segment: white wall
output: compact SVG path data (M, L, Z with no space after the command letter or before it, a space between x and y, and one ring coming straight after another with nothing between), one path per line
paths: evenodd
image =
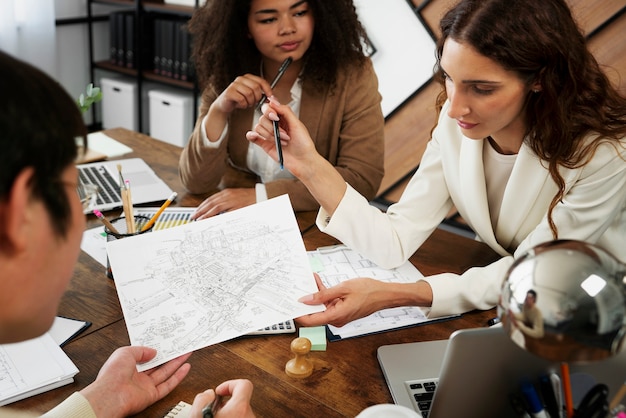
M56 38L57 70L54 76L65 88L71 96L77 98L83 92L89 83L99 84L97 80L90 80L89 44L88 39L88 24L61 25L56 27ZM77 18L87 17L87 0L54 0L56 19ZM94 44L94 60L105 60L108 56L108 50L109 38L107 21L93 23L93 28ZM92 8L94 16L105 15L116 8L110 6L94 4ZM84 117L87 124L91 123L91 112L87 112Z

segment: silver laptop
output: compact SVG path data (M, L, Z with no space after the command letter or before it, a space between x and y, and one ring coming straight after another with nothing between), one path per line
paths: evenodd
M519 417L511 405L510 393L519 394L522 380L527 378L538 387L540 377L551 372L560 373L560 365L540 358L521 349L510 340L501 326L457 331L447 340L420 342L381 346L378 350L378 360L395 403L422 412L424 417L435 418L461 416L466 418L475 417ZM609 388L609 401L626 381L626 349L610 359L584 365L570 365L573 401L575 406L595 383L605 383ZM430 410L425 413L419 409L429 404ZM432 402L428 401L429 396L420 394L432 392Z
M145 161L139 158L124 159L76 165L79 171L79 181L83 183L91 183L98 186L98 196L95 206L85 212L95 209L102 211L116 209L122 207L122 202L120 194L120 180L117 165L121 165L123 177L130 182L132 200L133 204L141 204L165 201L173 192L162 179L158 177Z

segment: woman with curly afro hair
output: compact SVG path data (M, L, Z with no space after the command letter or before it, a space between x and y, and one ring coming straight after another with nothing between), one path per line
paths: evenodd
M275 97L292 108L311 133L317 152L338 170L343 179L368 199L374 198L380 185L384 170L383 118L377 80L371 61L364 52L366 37L351 0L236 0L232 1L208 0L204 6L196 10L189 23L189 30L193 37L193 59L202 92L199 116L193 133L180 158L179 173L184 186L193 194L211 194L198 208L194 218L201 219L287 193L296 211L317 210L319 205L301 181L265 154L259 147L248 142L244 134L255 125L261 115L256 106L265 97ZM288 57L293 60L273 89L270 85L281 65Z

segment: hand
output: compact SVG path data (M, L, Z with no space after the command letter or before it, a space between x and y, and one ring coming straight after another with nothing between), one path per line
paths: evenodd
M195 418L202 418L202 408L214 401L216 393L223 397L231 397L227 400L222 400L221 406L214 418L254 418L255 416L250 405L250 400L252 395L253 387L252 383L248 380L244 379L237 380L230 380L222 383L214 390L210 389L197 395L193 402L191 416Z
M318 275L314 274L317 285L320 291L299 299L300 302L310 305L325 304L327 309L322 312L306 315L295 319L299 324L305 326L315 326L329 324L340 327L356 319L364 317L384 308L385 301L378 300L384 283L377 280L366 278L359 278L348 280L330 288L326 288Z
M264 93L268 97L272 95L271 85L263 78L249 73L236 78L218 97L213 104L223 113L229 114L236 109L245 109L257 105Z
M200 204L191 218L195 220L199 220L211 217L221 213L237 209L256 203L256 193L254 188L234 188L232 189L225 189L212 195L206 199Z
M181 356L153 369L143 372L138 372L136 365L150 360L156 356L156 350L147 347L131 346L117 348L102 367L95 381L81 391L99 418L112 417L123 417L138 413L170 393L183 380L191 366L186 362L191 353Z
M307 129L295 115L289 106L282 105L273 97L269 97L269 104L263 105L263 115L252 131L247 132L246 136L249 141L259 146L275 160L279 160L275 145L272 121L279 121L280 136L285 167L293 174L300 179L307 175L307 170L312 166L312 162L317 159L326 160L318 153Z

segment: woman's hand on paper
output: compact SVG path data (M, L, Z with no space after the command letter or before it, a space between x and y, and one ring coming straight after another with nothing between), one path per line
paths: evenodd
M254 188L232 188L222 190L210 196L201 203L197 208L195 212L191 217L194 220L199 220L211 217L219 214L248 206L256 203L256 192Z
M306 315L295 319L299 324L305 326L316 326L328 324L340 327L356 319L364 317L384 307L376 297L385 283L367 278L357 278L344 281L330 288L326 288L318 275L314 274L319 290L318 292L299 298L300 302L310 305L326 304L326 310L322 312Z
M296 318L297 323L303 326L316 326L329 324L335 326L340 327L356 319L362 318L382 309L401 306L430 306L432 302L432 290L427 282L421 280L413 283L388 283L368 278L357 278L344 281L330 288L326 288L318 275L314 273L319 292L302 297L299 301L308 305L326 304L326 310L322 312L311 314Z

